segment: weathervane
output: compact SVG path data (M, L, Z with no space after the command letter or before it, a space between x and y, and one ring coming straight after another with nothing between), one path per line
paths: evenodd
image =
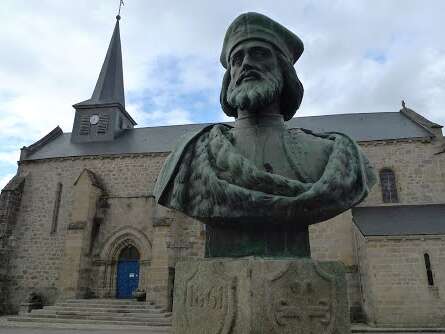
M120 17L121 8L124 4L123 0L120 0L118 11L118 15L116 17L117 20L120 20L121 16Z

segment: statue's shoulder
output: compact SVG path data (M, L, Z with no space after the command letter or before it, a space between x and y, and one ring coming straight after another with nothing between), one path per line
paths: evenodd
M308 182L314 182L319 179L322 174L332 152L333 144L333 140L330 139L322 134L318 134L306 129L298 128L291 128L293 129L288 129L285 138L285 144L290 157L299 170L299 174Z
M169 155L166 159L160 172L157 179L153 192L154 196L159 200L171 179L175 174L180 163L183 157L188 150L196 141L216 127L225 128L231 128L230 126L222 123L217 123L205 126L199 130L191 131L187 132L180 137L177 142L175 146Z
M321 154L325 154L326 152L331 150L334 142L332 136L326 133L316 133L310 130L302 128L294 128L287 131L289 140L291 145L297 145L300 149L307 150L314 154L318 152Z

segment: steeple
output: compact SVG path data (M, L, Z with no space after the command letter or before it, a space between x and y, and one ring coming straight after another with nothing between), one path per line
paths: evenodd
M124 131L125 129L132 128L136 123L125 109L125 102L123 76L122 57L119 22L121 17L117 15L116 22L111 40L95 87L91 98L82 102L73 105L76 111L71 141L78 143L112 140Z
M75 107L80 106L95 105L109 103L118 103L125 109L124 85L123 80L122 54L121 49L120 31L119 24L120 16L117 16L117 18L113 33L106 56L99 75L94 91L90 99L76 104Z

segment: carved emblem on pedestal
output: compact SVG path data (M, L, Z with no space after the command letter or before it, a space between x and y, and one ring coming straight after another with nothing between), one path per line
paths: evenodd
M236 311L236 278L232 278L222 273L218 272L216 266L201 265L193 275L186 280L183 292L183 295L179 301L182 305L180 305L184 313L183 321L182 325L187 329L183 333L227 334L231 332Z
M269 279L268 296L270 309L269 313L276 334L327 334L334 333L335 327L335 322L336 300L335 295L336 291L335 280L331 275L322 271L315 263L308 262L306 263L294 263L290 264L282 271Z

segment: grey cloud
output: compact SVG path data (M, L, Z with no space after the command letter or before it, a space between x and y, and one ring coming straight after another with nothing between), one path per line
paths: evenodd
M367 1L345 0L274 0L230 0L222 1L184 0L164 1L127 0L122 10L121 31L124 62L124 73L127 96L133 97L128 106L141 126L189 122L193 111L193 120L214 117L214 121L228 120L219 109L217 100L223 72L218 60L223 37L228 24L239 14L246 11L259 11L277 20L298 34L305 42L305 52L295 67L305 87L305 95L299 115L312 115L334 113L398 111L402 97L409 106L433 121L445 124L445 45L443 41L445 1L433 0L426 2L413 0L395 1L379 0ZM3 48L0 57L0 162L12 162L14 154L9 146L2 145L14 137L29 145L59 124L66 131L70 131L74 113L71 104L87 99L91 95L111 35L117 8L117 1L3 0L1 14L0 44ZM176 75L168 76L168 68L159 66L159 59L175 59ZM196 115L196 110L205 110L207 105L219 110L207 115ZM384 61L379 62L368 55L384 55ZM150 99L154 105L150 108L143 104Z
M179 88L183 94L194 92L195 85L210 93L212 99L219 90L222 71L218 59L224 33L227 26L239 13L249 10L260 11L278 20L301 36L307 48L296 67L306 89L306 93L300 114L388 111L398 111L401 98L405 98L410 107L440 123L445 123L445 119L440 110L445 101L444 84L443 58L445 54L442 33L445 29L442 14L445 10L445 2L439 0L426 3L418 1L291 1L168 1L128 0L122 10L121 31L127 92L142 99L144 94L155 91L162 97L174 95ZM31 92L40 96L39 113L46 114L50 121L40 125L30 136L34 138L44 130L48 131L57 124L65 124L64 130L69 131L73 115L72 104L89 97L94 86L110 37L116 11L116 3L104 0L94 1L81 0L74 2L46 1L34 2L6 0L7 13L0 14L0 18L9 28L0 32L0 40L10 51L0 56L0 73L7 73L11 84L0 83L0 89L8 89L24 98ZM163 75L157 64L157 59L174 56L183 70L178 74L181 85L173 80L161 80ZM368 50L378 50L385 53L386 62L380 65L366 58ZM57 111L50 102L57 95ZM188 110L187 106L177 105L180 110Z

